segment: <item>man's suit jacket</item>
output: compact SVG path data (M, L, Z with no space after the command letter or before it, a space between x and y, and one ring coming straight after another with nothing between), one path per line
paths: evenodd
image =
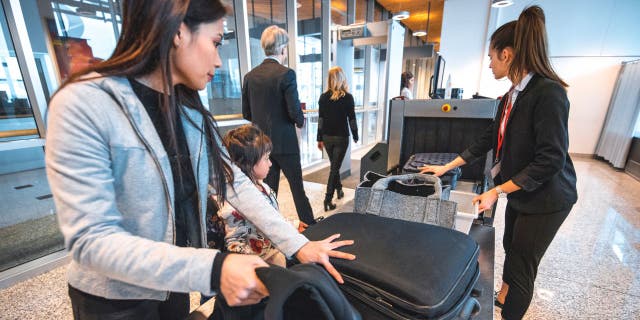
M514 209L527 213L549 213L567 209L577 201L576 174L568 150L568 125L569 103L565 89L557 82L534 74L527 86L518 95L508 120L501 152L501 169L495 180L496 184L511 180L522 189L508 195L509 203ZM500 104L493 124L466 150L460 156L468 163L493 148L493 158L496 156L497 137L503 110L507 99L503 98Z
M243 117L257 125L267 135L271 138L273 145L272 154L290 154L299 153L299 149L296 131L294 125L300 128L305 123L298 96L295 71L282 65L274 59L267 58L258 66L249 72L244 78L242 92L242 103Z

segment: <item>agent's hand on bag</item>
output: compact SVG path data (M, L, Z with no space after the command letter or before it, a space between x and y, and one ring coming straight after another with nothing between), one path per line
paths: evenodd
M334 250L343 246L351 245L355 242L352 240L344 240L333 242L332 241L340 237L340 234L335 234L321 241L310 241L301 248L296 255L296 258L302 263L317 263L323 265L328 272L335 278L338 283L342 284L344 283L343 279L337 270L332 265L329 260L330 257L351 260L356 259L355 255Z
M265 297L270 294L264 285L256 275L255 269L259 267L268 267L267 263L257 256L253 255L235 254L229 254L224 260L222 267L220 278L220 291L230 306L238 306L255 304L261 301Z
M318 141L317 144L317 148L322 151L324 147L323 143L322 141Z
M472 201L474 204L479 201L478 208L478 212L481 212L492 209L493 205L497 200L498 199L498 195L494 188L480 195L473 198Z
M420 173L433 173L433 175L439 177L441 176L450 170L450 169L445 166L429 165L418 168L420 169Z

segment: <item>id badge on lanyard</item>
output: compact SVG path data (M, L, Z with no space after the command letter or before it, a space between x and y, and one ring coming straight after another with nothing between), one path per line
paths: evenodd
M494 164L492 168L491 169L491 175L492 179L496 179L494 178L499 174L501 167L501 163L498 159L498 161L494 162Z
M504 135L506 132L506 128L509 116L513 108L512 103L512 91L510 90L507 94L507 101L505 102L505 106L501 120L500 126L498 130L498 142L496 156L493 167L491 169L491 175L493 180L499 174L501 169L502 145L504 139Z

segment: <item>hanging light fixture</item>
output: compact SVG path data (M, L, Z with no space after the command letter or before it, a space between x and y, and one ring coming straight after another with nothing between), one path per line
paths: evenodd
M513 4L513 0L492 0L492 5L490 6L498 8L505 7L509 6Z
M412 33L414 34L411 34L415 37L427 36L429 27L430 14L431 0L430 2L429 0L428 5L427 22L425 30L418 30Z
M410 17L410 13L408 11L404 10L400 11L399 11L393 14L392 19L395 20L402 20L406 19Z

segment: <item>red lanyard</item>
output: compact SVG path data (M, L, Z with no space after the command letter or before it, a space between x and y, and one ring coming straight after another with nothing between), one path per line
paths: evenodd
M504 139L504 135L506 131L506 128L512 108L512 89L507 94L507 99L505 103L505 106L502 113L500 125L498 132L497 147L495 161L498 162L500 158L500 153Z

